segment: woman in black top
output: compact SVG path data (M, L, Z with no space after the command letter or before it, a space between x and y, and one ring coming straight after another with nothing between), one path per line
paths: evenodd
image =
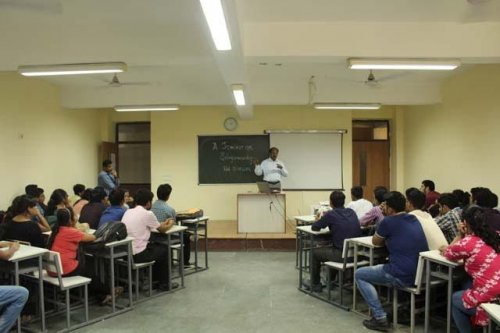
M42 232L51 230L46 220L36 208L36 201L25 195L21 195L14 199L11 206L8 210L6 218L5 231L4 238L7 239L29 242L32 246L45 247L45 244ZM33 221L34 216L38 218L38 222Z

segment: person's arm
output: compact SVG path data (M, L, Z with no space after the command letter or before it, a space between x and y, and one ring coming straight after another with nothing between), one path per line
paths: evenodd
M376 233L372 236L372 241L373 245L383 247L381 246L385 246L385 239L381 236Z
M284 164L280 161L278 164L278 168L280 173L283 177L287 177L288 176L288 172Z
M377 211L379 208L380 207L376 206L372 208L364 215L362 217L359 221L360 222L360 226L363 226L368 225L373 223L377 216Z
M328 226L327 219L328 219L327 214L324 214L319 220L315 222L311 225L311 229L314 231L319 231L322 229L327 227Z
M5 242L1 242L0 247L9 247L9 249L5 251L0 251L0 259L3 260L9 260L13 255L19 248L19 244L14 242L9 242L3 241Z
M92 242L96 240L96 236L92 234L84 233L83 238L82 236L81 242L87 243L88 242Z
M107 190L111 190L115 188L116 186L115 182L112 180L112 176L111 178L110 175L104 172L99 174L99 179L98 183L102 186ZM115 180L116 182L116 177Z
M51 230L51 229L46 219L45 218L38 209L36 209L36 213L37 221L38 226L42 232L47 232Z
M163 233L164 233L170 229L174 224L175 220L172 218L168 218L167 220L159 224L161 225L156 229L160 232Z
M372 237L372 241L373 245L378 246L385 246L385 239L390 236L391 229L390 224L390 223L387 219L383 219L385 220L382 220L375 233Z
M114 178L114 182L115 188L118 188L120 185L120 183L118 175L116 171L116 170L113 169L111 173L111 174Z
M261 164L259 164L258 160L254 160L254 162L253 162L255 167L254 170L255 175L260 176L262 176L263 172L263 170Z

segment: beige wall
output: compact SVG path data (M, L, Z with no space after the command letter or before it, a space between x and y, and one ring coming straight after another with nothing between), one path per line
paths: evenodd
M499 151L500 137L500 65L482 65L463 71L450 78L442 87L443 102L439 105L404 108L404 174L405 186L419 186L423 179L434 179L438 192L450 191L456 188L470 189L471 187L480 185L490 187L495 193L500 193L499 173L500 157Z
M236 200L237 194L256 190L255 184L229 185L198 185L197 135L261 134L265 129L348 129L343 141L343 178L345 188L350 189L352 182L352 146L351 141L352 115L351 111L318 111L306 106L259 106L254 108L254 116L252 120L240 121L238 129L233 132L226 132L223 127L223 120L229 116L235 116L234 107L182 107L180 111L168 113L151 113L152 131L152 186L154 190L159 184L167 182L173 186L172 205L179 210L195 206L203 208L206 214L217 220L236 220L237 204ZM329 192L294 191L287 193L287 216L291 216L309 213L311 204L328 199ZM386 110L378 113L378 117L384 119L392 118L393 110ZM359 113L355 116L365 119L374 118L374 113Z
M0 169L2 176L0 191L0 209L6 209L15 195L24 194L24 186L29 183L34 183L45 189L47 198L54 188L62 187L72 194L72 186L78 182L91 186L96 186L96 171L98 146L100 139L99 117L96 110L68 110L61 108L58 88L39 79L25 78L15 73L0 73Z

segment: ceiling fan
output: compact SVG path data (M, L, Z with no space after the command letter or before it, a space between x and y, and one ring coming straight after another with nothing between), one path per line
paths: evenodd
M148 82L123 82L119 80L117 74L115 73L110 81L105 80L106 83L107 81L107 86L109 87L118 88L124 86L143 86L150 85L150 83Z

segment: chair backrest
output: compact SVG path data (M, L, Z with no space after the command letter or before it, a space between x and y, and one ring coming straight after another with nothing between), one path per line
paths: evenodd
M56 273L59 280L59 285L64 288L63 284L62 273L63 275L62 269L62 265L59 253L54 251L50 251L48 252L43 254L42 259L42 263L43 269L44 269L48 272Z
M424 282L424 275L425 268L424 261L422 257L423 256L419 256L418 260L416 273L415 277L415 281L416 293L419 294L421 290L422 286L422 285Z

